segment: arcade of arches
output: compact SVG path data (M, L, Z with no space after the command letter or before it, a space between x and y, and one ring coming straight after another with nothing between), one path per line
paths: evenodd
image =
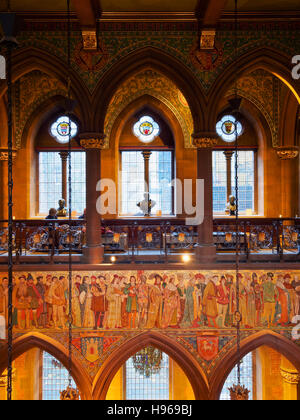
M82 400L206 400L231 399L227 389L237 381L237 364L242 358L241 375L251 400L300 400L300 169L299 158L300 124L300 83L291 60L300 53L300 2L273 0L272 10L267 1L240 1L239 30L235 33L233 2L224 0L161 2L136 0L119 5L113 0L71 0L70 36L68 40L66 3L62 0L44 2L21 0L10 3L19 20L15 34L19 45L12 51L12 111L13 151L8 151L10 93L5 78L0 83L0 400L6 399L8 349L8 289L12 290L12 398L16 400L60 400L60 392L68 386L70 293L72 297L72 378ZM13 162L13 234L9 245L8 178L10 154ZM13 276L9 285L8 267L10 244L13 250ZM240 354L237 350L236 309L240 312ZM72 258L72 283L68 282L70 254ZM239 254L239 277L236 268L236 248ZM232 104L238 95L238 110ZM68 63L68 41L70 45L70 67ZM239 220L235 218L238 200ZM7 10L0 4L1 15Z

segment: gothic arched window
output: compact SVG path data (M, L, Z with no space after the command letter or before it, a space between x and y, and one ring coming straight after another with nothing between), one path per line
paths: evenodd
M241 367L241 385L243 385L250 391L249 396L249 400L253 400L253 357L252 353L248 353L242 360ZM220 397L220 400L230 400L230 392L228 388L232 387L233 385L237 383L237 367L236 365L228 376L223 387Z
M69 375L68 371L57 359L46 352L43 352L42 361L42 400L60 400L60 392L66 389L69 384ZM77 388L74 381L72 378L72 387Z
M148 347L129 359L127 361L124 367L125 379L126 384L125 389L125 400L170 400L169 377L169 359L168 355L152 347Z

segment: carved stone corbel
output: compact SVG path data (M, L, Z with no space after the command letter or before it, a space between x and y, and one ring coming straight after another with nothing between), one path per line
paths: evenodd
M285 382L296 385L300 382L300 374L297 372L286 369L281 368L280 371L282 377Z
M88 134L83 134L79 136L80 138L80 145L85 149L103 149L105 146L105 137L107 137L103 134L95 133L86 133Z
M192 135L192 143L194 147L198 149L207 148L211 148L217 144L217 137L211 136L212 135L198 134L197 133Z
M200 50L213 50L215 46L215 42L216 30L209 29L211 30L202 30L200 40Z
M84 29L86 30L82 30L83 48L84 50L89 51L97 51L98 48L97 37L96 29Z
M277 155L281 160L286 160L295 159L299 154L299 148L296 146L280 146L275 148Z

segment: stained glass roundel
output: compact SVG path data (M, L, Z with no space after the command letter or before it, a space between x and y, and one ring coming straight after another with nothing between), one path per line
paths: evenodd
M69 141L69 136L72 138L76 136L78 129L76 124L66 116L62 116L57 119L51 126L51 127L50 131L52 136L60 143L68 143Z
M242 134L243 129L242 124L238 121L237 121L235 117L231 115L225 115L216 125L216 130L218 135L226 142L231 142L235 141L236 137L236 133L238 137Z
M145 143L149 143L153 141L159 134L160 130L159 125L154 121L152 117L148 116L143 116L135 125L134 123L133 131L136 137L138 137L141 142Z

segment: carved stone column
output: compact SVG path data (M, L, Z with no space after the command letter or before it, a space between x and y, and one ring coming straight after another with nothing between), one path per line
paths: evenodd
M226 160L226 164L227 168L226 167L227 179L227 202L229 201L229 197L231 194L232 190L231 175L232 157L234 152L232 150L228 150L223 152L225 156Z
M96 204L99 194L96 190L96 186L101 177L101 150L104 145L104 134L99 134L89 133L80 135L80 144L86 151L86 246L84 247L83 258L83 262L89 264L98 264L103 261L104 247L102 246L101 233L101 218L96 209Z
M149 192L149 180L150 182L149 175L149 163L150 157L152 153L151 151L146 150L142 152L142 153L144 160L144 169L145 175L144 173L145 186L144 191L145 193Z
M62 197L65 201L66 205L66 207L69 207L69 203L67 203L67 161L69 153L65 151L63 151L59 153L62 163Z
M196 249L196 258L198 262L211 262L215 260L216 254L216 249L213 238L213 203L212 168L212 147L217 143L216 134L201 133L193 134L193 144L197 149L197 179L204 179L204 219L202 224L198 226L197 230L198 232L198 243Z

